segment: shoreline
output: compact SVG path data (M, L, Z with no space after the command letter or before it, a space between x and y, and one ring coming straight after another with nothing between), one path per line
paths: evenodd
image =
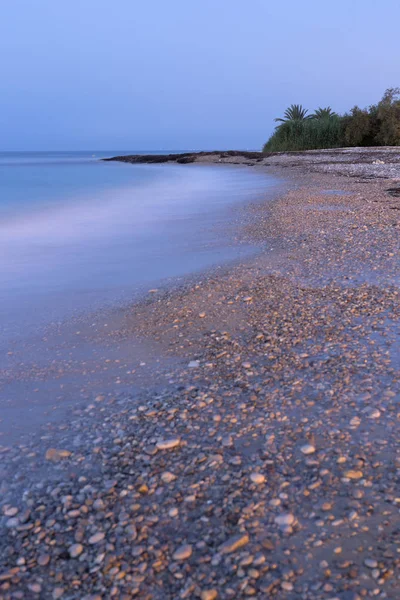
M349 162L330 169L324 160L298 166L270 165L269 172L289 175L296 185L269 205L254 202L242 228L242 238L263 244L261 254L164 294L156 294L127 310L114 334L123 343L135 336L150 340L163 354L174 359L163 386L141 392L139 396L100 395L86 407L73 410L70 419L42 441L42 448L11 449L2 455L17 474L8 490L3 478L3 524L7 533L0 542L4 565L0 573L0 593L8 600L16 590L39 598L111 597L162 599L172 598L301 598L310 599L371 597L398 598L399 587L397 470L400 466L398 427L400 317L398 247L400 199L386 190L398 187L399 154L381 164ZM30 471L45 475L43 486L29 485ZM21 479L25 494L21 502Z
M151 296L148 289L168 290L205 276L209 272L221 272L225 265L234 264L257 252L257 247L238 239L238 233L243 224L241 219L249 202L276 195L281 182L234 165L221 170L236 196L231 198L226 191L220 197L217 187L210 189L210 195L220 206L212 207L210 215L184 219L188 242L185 250L195 256L192 269L183 268L181 273L168 273L168 257L166 257L163 278L137 283L132 294L128 289L106 302L95 297L93 305L79 308L79 295L74 312L32 329L27 337L2 341L3 354L1 378L3 399L0 429L0 447L27 441L39 428L50 424L51 428L65 416L65 410L89 401L95 391L138 389L137 380L152 380L143 374L151 370L149 363L155 364L146 345L135 339L128 340L124 348L118 347L118 342L100 334L105 325L107 330L118 329L123 315L130 307ZM237 191L234 186L235 181L241 187ZM182 181L187 181L186 168ZM189 260L183 256L184 267ZM161 356L157 356L159 363L163 362Z

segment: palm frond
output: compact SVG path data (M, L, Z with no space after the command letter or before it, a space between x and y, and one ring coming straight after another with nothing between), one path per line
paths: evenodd
M319 107L311 116L311 118L316 119L325 119L339 116L330 108L332 107L329 106L324 108Z
M301 105L297 104L293 104L285 110L284 114L284 118L275 118L275 122L301 121L310 117L307 116L308 110Z

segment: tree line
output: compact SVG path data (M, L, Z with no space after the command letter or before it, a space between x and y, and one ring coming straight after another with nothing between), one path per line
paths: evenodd
M283 118L274 119L279 124L263 148L263 152L296 151L314 149L345 147L374 146L400 146L400 88L388 88L378 103L362 109L355 105L348 113L340 115L333 111L331 107L319 108L311 115L302 105L292 104L285 112Z

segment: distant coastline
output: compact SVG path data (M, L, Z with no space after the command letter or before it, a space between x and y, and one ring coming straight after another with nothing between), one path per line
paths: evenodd
M115 161L133 164L153 164L166 163L189 164L193 163L208 164L228 164L293 170L300 175L304 175L304 172L329 173L354 177L362 176L370 178L392 178L396 179L400 177L400 150L398 146L386 147L370 147L340 148L316 150L281 152L253 152L237 150L225 151L211 151L164 154L123 155L101 159L105 161Z
M101 159L104 161L117 161L131 163L146 163L144 164L174 162L181 164L186 164L193 163L197 161L218 162L228 159L235 159L239 162L243 162L252 161L251 164L255 161L260 163L266 155L261 152L253 151L217 151L207 151L163 154L123 155Z

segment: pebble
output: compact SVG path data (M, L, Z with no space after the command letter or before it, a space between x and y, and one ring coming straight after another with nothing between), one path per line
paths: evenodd
M287 581L283 581L281 584L281 588L285 591L293 591L293 585L292 583Z
M18 514L19 511L17 507L11 507L4 509L3 514L8 517L13 517Z
M289 513L284 513L275 517L275 523L281 527L288 527L293 525L295 521L295 518L293 514Z
M28 586L29 590L36 594L39 594L42 590L42 586L38 583L34 583L32 584L28 584Z
M376 419L380 418L381 414L380 410L376 408L372 408L367 411L367 417L371 419Z
M218 591L215 589L210 589L206 590L202 590L200 596L201 600L216 600L218 597Z
M46 566L50 561L50 555L48 554L43 554L38 557L38 564L41 566Z
M93 506L94 509L100 511L100 510L104 510L105 506L103 500L99 498L94 501Z
M359 470L349 470L344 473L344 477L345 477L352 480L361 479L363 476L363 472Z
M76 558L77 557L83 552L84 548L82 544L76 543L78 544L73 544L69 549L69 553L72 558Z
M172 449L179 446L181 442L180 438L170 438L172 439L161 440L157 442L156 447L159 450L167 450Z
M255 484L258 485L265 483L266 479L264 475L260 473L252 473L250 476L251 481Z
M20 523L19 518L17 517L11 517L13 518L9 518L6 522L6 527L11 529L17 527Z
M161 478L164 483L170 483L176 479L176 476L172 473L168 471L161 473Z
M73 454L69 451L64 449L59 449L51 448L46 451L45 456L46 460L52 461L56 462L62 459L68 458Z
M94 545L104 540L105 536L104 532L97 532L89 538L88 542L90 543L88 544Z
M222 554L228 554L236 551L249 543L249 536L246 534L240 534L234 536L230 538L219 547L219 552Z
M313 454L316 450L316 449L313 445L309 444L304 444L300 449L303 454L308 455Z
M364 565L371 569L374 569L378 567L378 561L374 560L376 559L366 558L364 561Z
M189 559L192 554L192 546L188 544L180 546L177 550L176 549L172 556L175 561L183 561Z
M189 368L198 368L200 366L200 362L197 360L193 360L189 362L188 365Z

